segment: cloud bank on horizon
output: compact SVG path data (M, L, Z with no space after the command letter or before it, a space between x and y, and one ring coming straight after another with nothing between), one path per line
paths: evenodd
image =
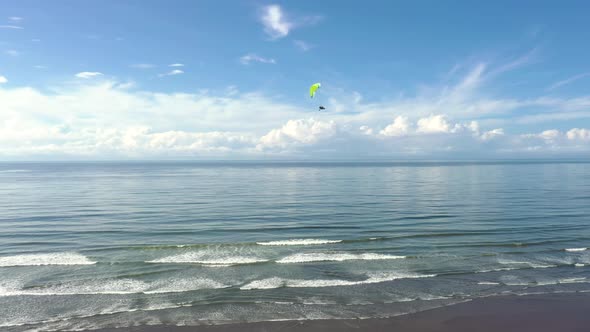
M214 54L227 52L228 56L206 57L197 61L183 48L159 52L151 56L126 57L115 52L99 57L75 58L80 64L49 63L52 56L29 57L32 40L50 40L51 31L40 33L33 14L16 10L0 24L0 37L9 36L4 52L5 60L26 64L35 75L6 66L0 66L0 160L45 159L255 159L274 158L297 159L456 159L586 157L590 151L590 94L584 88L590 78L587 68L555 69L555 74L546 74L547 48L535 38L521 51L458 58L449 47L451 61L436 62L437 70L421 73L420 68L408 66L400 68L381 53L374 60L349 56L359 50L330 42L331 35L321 35L321 30L339 27L338 17L326 16L306 8L286 8L276 3L250 10L259 17L242 23L251 30L251 42L220 49ZM328 112L316 112L317 106L305 97L308 84L322 80L322 101ZM112 37L93 31L86 43L127 43L132 38ZM379 75L394 67L403 78L398 81ZM65 54L65 50L47 49L47 54ZM203 44L219 42L203 38ZM409 61L401 56L395 61Z

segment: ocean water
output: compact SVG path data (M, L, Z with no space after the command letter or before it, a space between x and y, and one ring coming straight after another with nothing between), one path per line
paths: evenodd
M346 318L388 317L499 294L590 292L590 163L216 163L135 163L0 163L0 329L10 331L85 329L152 324L191 325L253 321Z

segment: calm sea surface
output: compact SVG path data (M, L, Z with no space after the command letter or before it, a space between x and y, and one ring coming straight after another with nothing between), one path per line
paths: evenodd
M192 325L264 320L387 317L497 294L518 294L590 291L590 182L590 163L498 163L494 164L444 163L170 163L0 163L0 329L9 331L83 329L151 324Z

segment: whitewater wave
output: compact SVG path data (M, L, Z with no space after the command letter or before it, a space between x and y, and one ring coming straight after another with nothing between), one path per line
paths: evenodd
M576 266L574 267L584 267L585 265L586 264L578 263L573 264Z
M297 253L299 254L294 254L281 259L277 260L277 263L305 263L310 262L333 261L362 260L378 260L401 259L405 258L405 256L399 256L382 254L368 253L359 254L343 253Z
M181 254L170 256L145 262L147 263L156 263L199 264L213 266L228 266L246 264L252 264L266 262L269 260L261 258L249 256L231 255L225 255L221 254L213 255L207 253L193 252L189 252Z
M541 281L536 282L536 286L541 286L552 285L563 284L582 283L586 283L589 281L584 277L573 277L571 278L562 278L557 280Z
M418 278L434 277L437 276L433 274L429 275L390 273L372 273L367 275L367 279L358 281L354 281L335 279L326 280L324 279L314 279L310 280L300 279L286 279L278 277L275 277L253 281L239 288L243 290L266 289L272 289L284 287L291 288L318 288L325 287L348 286L377 283L391 281L399 279Z
M23 266L59 265L91 265L97 262L92 261L85 256L78 253L69 253L56 253L34 254L27 254L11 256L0 257L0 267Z
M342 240L337 240L315 239L293 239L289 240L284 240L264 242L255 242L259 245L268 246L299 246L314 245L329 244L333 244L342 242Z
M12 170L0 170L0 173L15 173L30 172L30 170L18 169L14 169Z
M565 251L572 252L579 252L588 250L588 248L566 248Z
M140 280L130 279L104 280L94 280L86 283L80 282L74 282L44 287L24 288L10 287L0 286L0 297L13 296L44 296L67 295L107 295L136 294L140 293L147 294L176 293L206 289L217 289L230 287L214 280L202 278L195 278L191 279L180 279L164 280L152 282L145 282Z
M500 285L500 283L496 282L481 281L477 283L479 284L477 285Z

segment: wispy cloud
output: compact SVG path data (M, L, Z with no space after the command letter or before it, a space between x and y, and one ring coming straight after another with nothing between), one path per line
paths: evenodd
M166 73L158 75L159 77L172 76L183 74L184 74L184 72L183 70L175 69Z
M35 65L34 68L37 69L45 69L48 67L41 65Z
M42 40L40 39L35 38L30 41L34 42L39 42Z
M295 46L299 48L300 50L305 52L311 50L309 49L313 48L313 45L310 44L304 41L300 40L295 40L294 42Z
M10 56L16 57L17 56L20 54L18 51L12 49L10 50L6 50L5 53L6 54Z
M4 76L0 75L0 84L3 84L8 82L7 78Z
M580 79L590 76L590 73L582 73L563 80L557 82L548 87L547 90L553 90L565 85L572 83Z
M271 38L275 39L282 38L288 35L293 25L292 23L288 21L283 12L282 8L278 5L270 5L263 8L263 14L261 20L264 26L264 30Z
M138 64L134 64L130 65L130 67L138 69L150 69L155 67L155 65L146 63L140 63Z
M0 29L24 29L24 28L20 26L10 25L0 25Z
M103 75L102 73L98 72L79 72L81 73L77 73L75 76L79 78L88 79L99 76Z
M15 22L19 22L23 20L23 18L22 17L12 16L13 17L8 17L9 20Z
M245 65L247 65L251 63L252 62L264 63L269 64L276 64L276 60L272 58L265 58L251 53L240 57L240 62Z
M306 16L294 18L288 16L285 12L282 7L276 4L269 5L262 8L260 20L263 24L265 33L273 40L279 39L285 37L294 29L299 27L313 25L319 22L322 18L321 16L317 15Z
M178 63L173 63L175 64L170 64L169 67L184 67L184 64Z

